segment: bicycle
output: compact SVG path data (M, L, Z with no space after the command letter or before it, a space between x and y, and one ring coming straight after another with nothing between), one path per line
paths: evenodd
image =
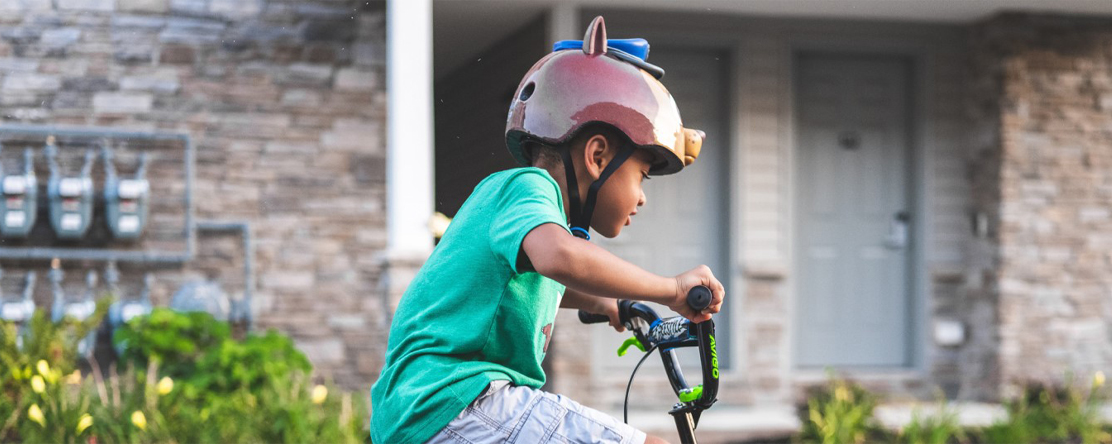
M627 339L618 349L619 356L623 356L632 345L646 353L633 370L626 392L624 407L624 421L628 424L628 408L629 390L634 376L641 365L653 351L659 348L665 371L674 392L679 400L668 414L673 415L682 444L696 444L695 431L702 412L712 406L717 400L719 375L713 319L696 324L680 316L663 319L649 306L634 301L620 300L618 304L620 322L633 333L634 337ZM694 387L688 386L674 349L697 346L699 350L703 383ZM687 294L687 304L696 312L700 312L708 306L712 299L710 290L704 286L696 286ZM580 310L579 320L585 324L604 323L609 322L609 317L602 315L593 314Z

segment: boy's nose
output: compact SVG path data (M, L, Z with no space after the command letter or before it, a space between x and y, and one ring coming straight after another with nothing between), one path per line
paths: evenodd
M643 190L642 190L640 194L640 197L638 202L638 206L642 206L645 205L646 201L646 196Z

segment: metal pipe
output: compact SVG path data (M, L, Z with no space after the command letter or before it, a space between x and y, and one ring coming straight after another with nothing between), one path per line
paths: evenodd
M253 294L255 289L254 258L255 254L251 227L248 222L233 222L204 221L198 222L197 229L202 231L215 232L239 232L243 239L244 263L244 294L243 298L246 309L245 317L248 331L253 331L254 325L253 302Z
M47 126L20 124L5 124L0 126L0 134L16 133L29 135L46 137L52 135L61 138L82 138L97 139L106 137L116 139L122 138L127 139L173 141L184 141L189 139L188 134L167 132L145 132L122 130L112 128L96 127Z
M25 260L47 260L58 259L70 261L74 260L85 261L106 261L168 264L190 262L195 256L193 252L172 253L157 251L134 251L112 250L80 249L50 248L22 248L0 247L0 259Z

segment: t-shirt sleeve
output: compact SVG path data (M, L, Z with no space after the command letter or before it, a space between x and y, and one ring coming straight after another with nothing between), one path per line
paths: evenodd
M504 186L491 222L489 236L491 248L496 256L504 261L516 274L518 254L525 236L536 227L546 223L554 223L567 230L566 218L561 209L559 189L551 179L539 173L533 172L523 172L510 179Z

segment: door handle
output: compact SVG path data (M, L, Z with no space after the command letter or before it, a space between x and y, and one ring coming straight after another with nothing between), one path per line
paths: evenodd
M890 230L884 242L885 247L889 249L896 250L903 249L907 247L909 236L909 230L910 214L906 211L901 211L895 214L890 224Z

